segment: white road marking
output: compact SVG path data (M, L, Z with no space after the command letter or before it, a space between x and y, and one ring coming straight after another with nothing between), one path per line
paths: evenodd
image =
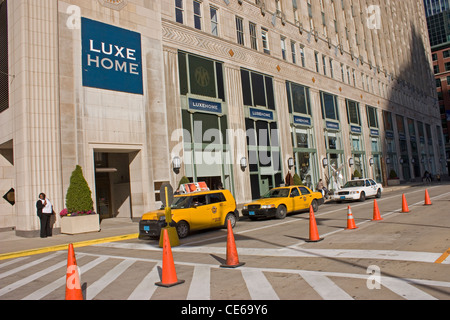
M300 276L325 300L354 300L352 297L339 287L325 275L316 272L306 271L299 271Z
M157 263L152 269L144 278L139 284L128 298L128 300L148 300L151 298L157 287L155 283L160 281L160 275L159 277L158 267L161 267L161 263Z
M248 268L241 270L241 272L243 277L250 295L253 300L279 300L279 298L272 286L265 276L261 270L247 269Z
M91 285L88 285L86 293L86 300L91 300L116 279L132 265L136 260L126 259L120 263Z
M188 294L186 300L210 300L210 286L211 276L210 272L211 268L207 266L200 265L195 267Z

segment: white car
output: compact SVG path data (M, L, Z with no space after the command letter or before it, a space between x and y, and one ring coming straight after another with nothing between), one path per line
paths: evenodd
M380 198L383 190L382 184L377 183L372 179L356 179L348 181L341 189L335 191L331 198L337 202L340 202L344 200L354 200L365 201L366 197L375 196L376 198Z

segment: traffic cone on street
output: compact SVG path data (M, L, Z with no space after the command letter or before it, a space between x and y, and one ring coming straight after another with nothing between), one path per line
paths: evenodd
M230 220L228 220L227 223L227 243L226 260L226 264L223 264L219 267L230 268L236 268L245 264L246 263L239 262L238 254L237 251L234 237Z
M425 200L424 205L430 205L432 204L428 193L427 189L425 189Z
M167 229L164 229L163 236L164 237L163 242L163 250L162 273L162 277L161 282L155 283L155 285L165 287L171 287L186 282L183 280L178 280L176 273L172 252L168 233Z
M350 206L348 206L347 224L347 228L345 229L355 229L357 228L355 224L354 217L353 219L352 211Z
M379 221L384 219L382 218L381 218L379 209L376 199L374 199L373 212L373 217L372 221Z
M313 209L311 205L310 204L309 219L309 240L304 240L307 242L317 242L323 240L323 238L320 238L318 231L316 222Z
M83 296L81 287L79 274L77 265L74 251L72 242L70 243L68 249L67 271L66 272L66 283L65 300L83 300Z
M409 211L409 209L407 203L406 198L404 194L402 194L402 212L404 213L408 213Z

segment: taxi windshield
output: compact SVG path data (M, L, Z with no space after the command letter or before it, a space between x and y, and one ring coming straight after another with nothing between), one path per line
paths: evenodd
M284 188L282 189L273 189L268 192L264 195L263 194L262 198L271 198L288 197L289 195L290 188Z
M358 187L362 187L364 186L364 182L363 180L359 180L357 181L348 181L343 187L343 188Z
M170 205L171 209L180 209L189 208L190 206L190 196L181 196L179 197L175 197L172 204Z

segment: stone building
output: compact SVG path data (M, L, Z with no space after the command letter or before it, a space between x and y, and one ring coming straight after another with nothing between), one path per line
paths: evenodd
M446 167L439 160L443 156L441 123L434 84L431 56L423 3L417 0L313 0L2 0L1 4L0 109L0 194L14 190L14 202L0 201L0 229L14 229L19 236L38 236L39 223L34 205L39 192L45 192L53 202L57 213L64 208L64 200L72 170L79 164L92 191L96 209L102 218L119 217L138 219L144 212L160 207L159 190L162 183L169 182L176 188L182 176L198 181L206 181L211 188L225 187L231 191L240 205L285 182L287 175L297 173L305 184L313 188L321 177L331 190L356 175L368 176L386 184L392 170L404 181L420 178L425 170L441 174ZM60 227L58 216L54 228Z

